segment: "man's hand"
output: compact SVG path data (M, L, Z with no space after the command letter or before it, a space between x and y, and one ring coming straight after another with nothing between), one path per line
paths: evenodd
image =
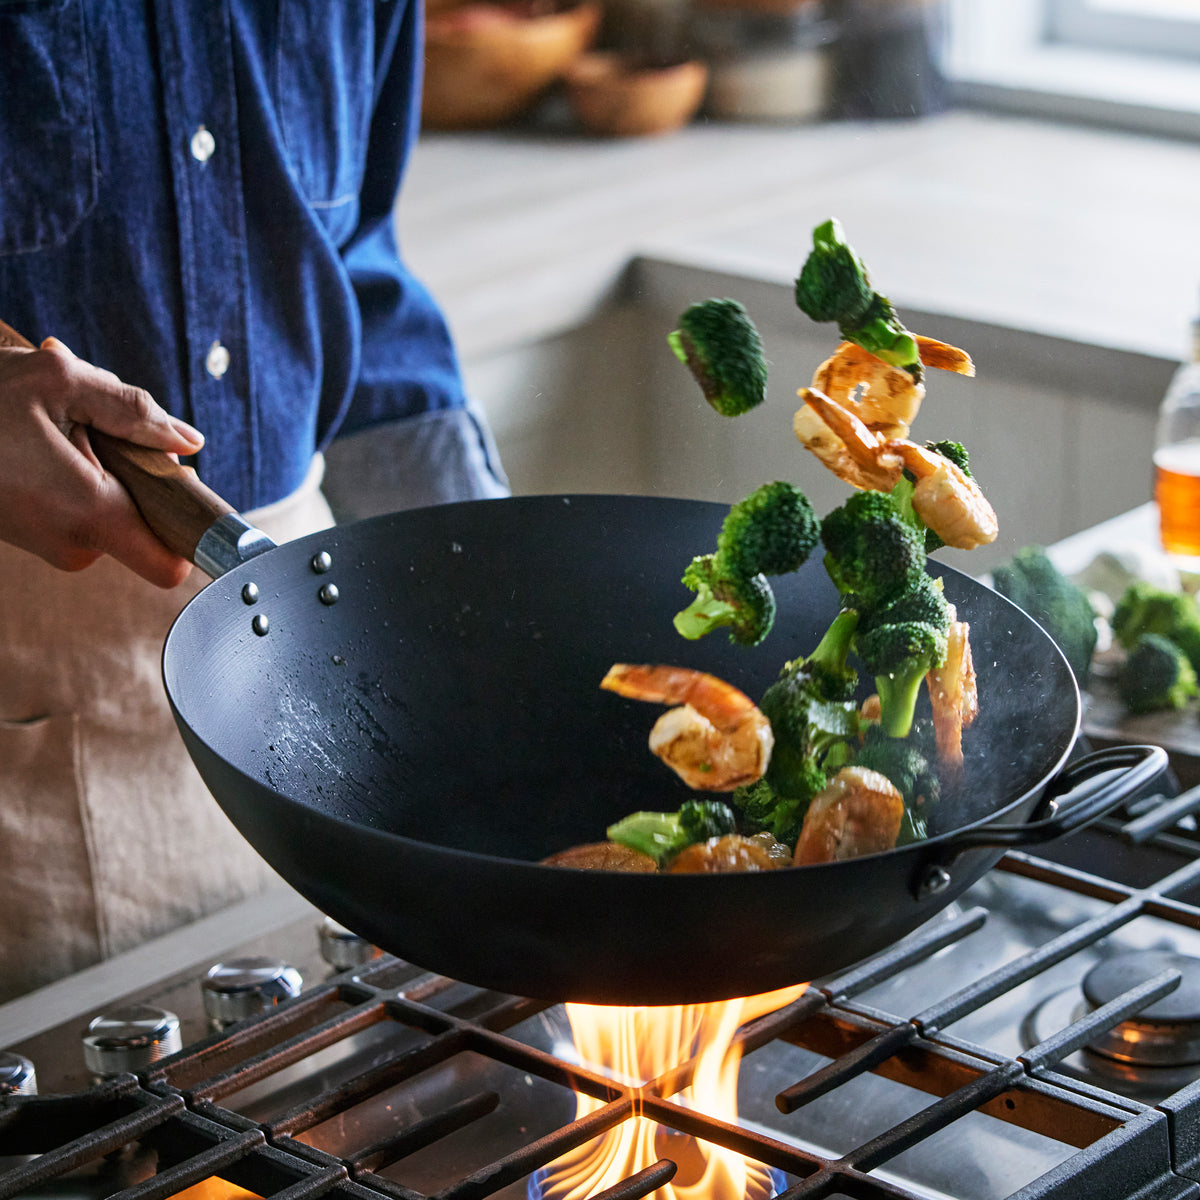
M158 587L173 587L185 580L191 564L167 549L146 526L124 487L98 463L87 440L88 425L135 443L179 455L195 454L203 444L203 436L188 424L169 415L145 392L78 358L63 344L50 337L36 350L0 348L0 539L36 554L62 570L80 570L107 553Z

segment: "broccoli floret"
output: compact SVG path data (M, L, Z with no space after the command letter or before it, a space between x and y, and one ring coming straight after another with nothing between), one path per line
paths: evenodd
M1114 635L1123 647L1130 651L1142 635L1152 633L1167 637L1185 653L1194 670L1200 673L1200 606L1193 597L1185 593L1168 591L1145 581L1136 581L1127 588L1115 607L1111 622Z
M916 598L902 597L857 632L855 649L864 666L874 677L881 708L880 727L892 738L905 738L911 730L922 681L929 670L943 664L947 651L948 618L941 624L921 618L927 609L931 592L923 588ZM910 611L909 600L914 599L915 615Z
M710 800L688 800L674 813L642 811L631 814L607 828L608 839L650 856L661 864L692 844L735 832L738 825L733 810L725 802Z
M693 641L722 626L730 627L730 641L754 646L764 639L774 623L775 599L765 575L783 575L799 569L818 540L818 522L807 496L789 482L767 483L731 508L718 535L716 552L694 558L685 571L681 582L697 594L695 600L673 619L678 633Z
M934 758L927 744L931 740L923 722L916 722L910 735L904 739L890 737L876 724L867 725L862 745L854 757L854 765L878 771L889 779L901 793L905 802L905 813L898 844L927 837L926 818L940 799L940 781L933 763Z
M849 246L839 223L831 219L816 227L813 233L813 248L802 267L795 284L795 302L814 322L836 321L841 335L886 362L906 370L918 381L923 374L915 339L900 321L891 303L874 290L863 262Z
M1013 602L1043 627L1063 652L1080 686L1086 683L1097 642L1095 615L1085 593L1059 572L1040 546L1027 546L1018 551L1010 561L994 570L993 579L995 590ZM1166 632L1165 628L1145 631Z
M735 790L731 795L731 803L738 813L743 831L749 833L768 831L776 840L793 848L800 833L811 797L824 786L824 782L814 787L810 795L805 797L779 797L765 778Z
M743 306L733 299L711 299L691 306L679 317L679 328L668 335L668 342L676 355L689 369L698 382L707 401L719 414L729 417L738 416L757 406L765 399L768 371L760 335Z
M1147 633L1138 638L1123 665L1118 678L1118 693L1131 712L1137 714L1163 710L1181 709L1200 692L1195 671L1183 650L1162 634Z
M837 616L812 656L786 664L777 679L765 692L759 706L771 725L775 743L765 777L776 795L807 802L826 784L829 773L843 765L848 757L846 742L858 734L858 710L851 698L858 675L846 664L859 614L847 609Z
M879 606L910 590L925 573L924 531L908 520L890 495L874 491L861 491L854 494L840 507L827 514L820 526L821 539L826 549L825 564L828 574L843 596L855 596L854 603L872 607Z

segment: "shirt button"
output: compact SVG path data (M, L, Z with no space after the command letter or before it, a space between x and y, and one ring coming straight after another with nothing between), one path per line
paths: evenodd
M206 369L213 378L218 379L222 378L230 366L231 357L229 351L218 341L214 341L206 355L205 362Z
M190 149L193 156L198 162L204 163L209 159L215 150L215 139L213 135L204 125L200 125L192 136L190 143Z

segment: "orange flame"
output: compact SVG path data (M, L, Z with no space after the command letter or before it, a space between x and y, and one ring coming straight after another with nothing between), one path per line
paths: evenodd
M737 1119L737 1080L742 1049L733 1040L740 1026L794 1001L807 987L803 984L752 997L688 1006L621 1008L570 1004L566 1006L580 1061L627 1084L641 1085L695 1057L693 1081L674 1098L709 1116L732 1124ZM655 1142L664 1132L655 1122L637 1115L551 1164L543 1191L548 1200L582 1200L673 1154ZM697 1141L687 1169L654 1194L664 1200L738 1200L770 1196L771 1188L767 1169L734 1151ZM577 1120L602 1107L602 1102L580 1092L577 1099Z

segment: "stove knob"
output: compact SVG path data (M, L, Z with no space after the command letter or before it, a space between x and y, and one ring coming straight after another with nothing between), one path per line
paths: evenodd
M266 957L244 957L217 964L210 969L201 984L205 1011L214 1027L221 1028L263 1012L281 1002L299 995L302 987L302 977L295 968L279 960Z
M37 1084L34 1064L28 1059L21 1055L11 1051L0 1051L0 1097L8 1095L33 1095L37 1093Z
M135 1004L116 1009L95 1018L89 1023L83 1039L84 1062L96 1077L103 1078L128 1072L135 1073L181 1049L182 1044L179 1019L174 1013L147 1005Z
M360 966L380 956L380 951L367 940L352 932L329 917L325 917L317 929L322 958L339 972Z

